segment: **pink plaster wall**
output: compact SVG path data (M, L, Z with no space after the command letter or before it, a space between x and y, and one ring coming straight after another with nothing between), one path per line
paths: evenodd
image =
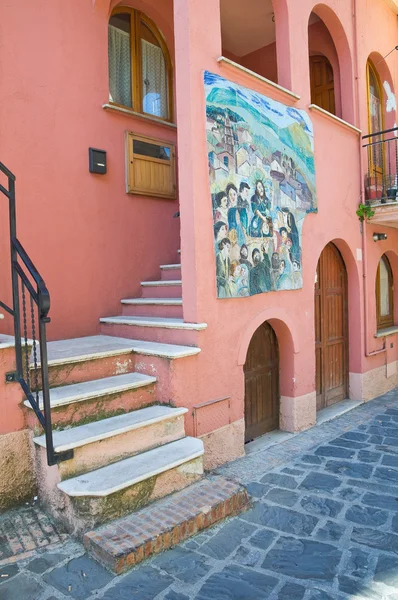
M159 264L174 262L179 243L179 222L172 216L178 209L178 203L174 201L128 195L125 191L125 130L132 131L172 142L176 140L175 129L104 110L101 106L108 101L107 25L110 7L108 2L93 5L92 1L71 0L65 3L43 0L39 8L29 1L18 6L3 2L0 7L0 68L3 92L0 110L0 158L17 176L17 200L18 236L43 275L50 291L52 303L49 335L51 339L92 334L98 330L98 317L116 314L120 311L120 298L139 294L141 280L159 277ZM153 3L142 0L126 0L123 4L141 9L157 23L167 42L173 57L172 0ZM105 176L89 174L88 169L88 150L90 146L107 150L108 172ZM8 242L5 198L1 198L0 252L4 257L8 255ZM8 300L8 265L5 259L0 266L0 297Z
M176 366L178 404L189 406L220 397L231 396L231 423L244 417L244 388L243 365L252 333L265 320L269 320L277 333L281 355L281 395L287 398L309 397L315 389L314 324L314 283L317 261L325 245L333 240L343 255L348 271L349 303L350 373L363 373L398 358L393 352L365 358L362 241L356 210L362 194L361 139L357 132L318 112L309 112L314 125L318 213L307 216L303 231L303 290L263 294L243 299L217 300L211 203L208 178L203 71L207 69L285 103L309 111L310 98L308 52L324 52L340 74L341 118L367 132L366 63L368 57L384 56L396 45L397 19L384 0L329 0L321 5L312 0L274 0L278 83L301 96L298 101L267 85L216 61L222 55L218 0L132 1L131 5L144 10L160 27L174 56L177 131L102 110L108 97L107 72L107 22L111 6L109 0L57 2L43 0L39 10L26 0L22 9L9 3L0 5L0 66L3 94L0 109L0 157L17 175L19 235L45 277L53 296L51 338L85 335L97 331L98 317L119 312L120 298L137 294L140 280L159 277L158 265L175 261L180 223L184 320L209 324L198 336L201 354ZM124 187L124 133L126 129L178 142L178 167L181 220L172 220L177 202L127 196ZM388 229L388 241L374 245L371 237L374 227L367 228L368 259L369 349L378 349L383 341L375 340L374 277L382 250L394 257L398 243L398 231ZM108 150L109 172L103 177L88 174L87 149L90 145ZM396 76L396 58L393 53L381 66L383 79L389 81L391 89ZM7 253L6 222L1 219L1 255ZM311 29L309 48L308 20L312 10L323 20ZM2 264L0 298L8 276L8 265ZM394 110L386 114L386 124L397 120ZM398 265L392 257L393 267L398 278ZM353 26L353 13L357 18L357 32Z
M220 24L215 17L210 23L204 15L217 15L218 0L206 0L199 7L194 0L175 0L176 66L181 79L177 81L178 138L180 149L181 234L184 312L185 319L209 324L201 342L202 353L197 357L197 374L206 373L206 385L192 386L196 402L231 394L234 400L233 416L238 419L243 415L244 381L242 366L251 336L261 322L268 319L277 332L281 353L281 395L288 397L302 397L315 390L314 328L314 283L317 261L325 245L333 240L346 262L349 285L349 335L350 345L349 372L358 373L375 368L385 360L384 355L366 358L364 352L364 326L362 239L359 222L355 212L362 194L361 136L350 128L314 111L309 111L314 125L317 192L319 213L307 216L303 231L303 263L304 289L292 292L274 292L244 299L216 299L215 270L204 123L204 96L196 93L202 84L203 69L207 69L271 97L306 110L310 102L308 52L322 52L329 58L340 81L337 97L338 111L343 119L366 131L367 90L363 86L367 56L376 49L384 55L396 44L397 21L391 10L385 8L383 0L364 1L357 0L359 14L366 13L366 24L360 19L360 30L355 34L353 24L354 2L331 0L325 4L317 4L312 0L274 0L277 40L278 83L300 95L298 102L230 67L215 62L221 52L219 34ZM375 273L381 250L369 240L369 271ZM381 342L374 339L375 317L369 314L370 347L376 349ZM323 20L310 27L310 48L308 48L308 20L312 10ZM389 228L388 248L397 247L397 232ZM359 49L360 86L357 90L357 38ZM370 314L374 309L374 286L369 291ZM244 65L253 68L254 64L245 61ZM391 70L397 65L390 60ZM187 398L191 389L188 382Z

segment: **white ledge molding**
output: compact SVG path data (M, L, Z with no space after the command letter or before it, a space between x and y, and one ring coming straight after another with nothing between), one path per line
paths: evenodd
M300 96L283 87L276 83L237 63L223 56L218 58L218 62L222 65L228 65L264 83L279 92L289 97L290 100L296 101L300 100Z
M176 124L162 119L157 118L141 113L136 112L131 109L118 106L112 104L106 103L102 105L102 109L113 111L119 113L153 123L161 126L165 126L174 129L178 128Z
M394 325L394 326L383 329L377 331L374 337L376 338L380 338L389 336L398 333L398 325Z
M342 119L334 115L322 108L315 104L310 104L308 109L315 111L319 113L342 126L351 130L358 134L362 134L362 130L359 129L353 125Z

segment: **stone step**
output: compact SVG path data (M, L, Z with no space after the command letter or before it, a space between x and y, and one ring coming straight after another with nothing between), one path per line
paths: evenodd
M199 353L200 349L187 346L146 342L139 340L103 335L98 335L78 338L48 342L49 370L49 377L50 385L54 387L74 383L82 382L134 371L136 359L135 354L139 354L140 363L145 360L145 356L157 356L168 359L180 358Z
M84 535L83 542L89 554L114 573L119 574L127 571L152 555L166 550L229 516L236 515L249 507L250 503L246 490L238 484L221 477L213 477L205 479L123 518L103 526L95 531L90 531Z
M160 266L161 272L161 279L162 281L173 280L181 280L181 264L170 264L168 265L162 265Z
M182 298L182 283L180 278L173 280L165 280L149 281L141 282L142 290L142 296L146 298L148 297L167 298Z
M51 500L53 494L43 499L53 513L72 533L79 534L88 529L142 507L152 501L181 489L200 479L203 474L203 442L196 438L186 437L181 439L73 478L60 481L57 486L63 496L56 502ZM57 510L57 506L62 506L62 510Z
M53 426L57 427L66 425L77 424L88 419L98 420L116 412L128 412L154 402L154 395L153 384L157 383L155 377L141 373L133 372L80 383L50 388L50 400ZM24 404L33 414L33 410L28 400L24 400ZM42 409L42 393L39 392L39 404ZM32 426L38 425L34 418ZM32 425L31 420L28 425Z
M121 316L105 317L100 319L102 333L116 336L137 338L150 341L162 342L176 344L195 344L197 340L197 332L206 329L207 324L203 323L187 323L183 319L179 318L143 317Z
M75 451L73 458L59 464L60 478L65 479L102 467L114 462L171 442L183 438L185 434L184 421L184 415L189 410L185 408L175 408L165 405L155 405L146 408L61 431L55 431L53 437L55 452L61 452L69 450ZM36 445L42 449L46 449L46 439L43 435L33 440Z
M183 314L182 305L182 298L134 298L130 299L124 299L121 301L122 305L122 316L148 316L169 317L182 318Z

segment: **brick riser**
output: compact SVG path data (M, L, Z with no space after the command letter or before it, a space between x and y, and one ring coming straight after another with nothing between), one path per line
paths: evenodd
M135 305L122 304L122 316L141 316L156 317L179 318L183 318L183 310L182 305Z
M161 500L133 514L84 535L83 542L88 552L108 569L117 574L125 572L149 557L172 547L229 516L235 515L249 508L250 502L246 490L235 483L220 477L201 481L186 489Z
M146 286L142 286L142 298L182 298L182 288L181 284L177 285L166 285Z
M118 518L140 509L151 502L185 488L201 479L203 474L203 461L201 456L179 466L159 474L112 494L102 497L69 497L57 488L60 476L58 471L50 471L45 462L44 452L38 461L38 475L39 495L41 502L58 522L62 524L71 534L81 536L88 530L96 527L112 519Z
M52 422L53 429L61 428L70 425L76 426L89 422L96 421L146 407L157 402L155 392L156 384L152 384L143 387L107 395L84 400L57 407L51 410ZM40 435L42 432L38 421L33 411L25 407L26 415L26 422L28 427L34 430L36 435Z
M200 331L183 329L177 329L157 327L149 327L111 323L100 323L100 333L105 335L157 342L193 346L199 346L198 339Z
M181 278L181 267L177 267L179 268L171 269L161 269L161 280L165 281L176 280L180 280Z

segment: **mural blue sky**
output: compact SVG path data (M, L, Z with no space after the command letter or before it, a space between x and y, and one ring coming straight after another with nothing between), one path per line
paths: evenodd
M204 77L206 100L206 120L210 186L213 212L216 261L217 293L219 298L243 297L273 291L298 289L302 287L302 227L306 213L317 211L315 184L313 130L311 121L305 112L282 104L206 71Z

